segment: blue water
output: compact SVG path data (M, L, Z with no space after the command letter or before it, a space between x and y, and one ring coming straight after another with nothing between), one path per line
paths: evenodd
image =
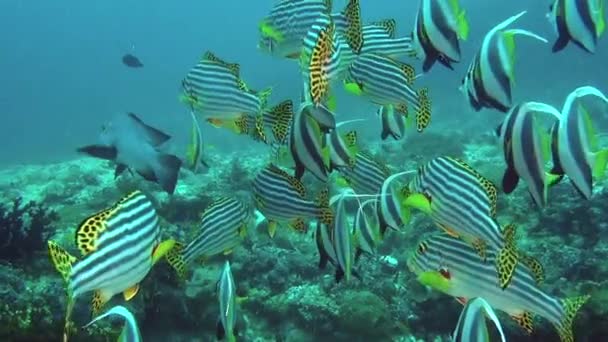
M172 134L179 149L187 139L191 121L184 106L178 102L180 81L205 50L213 51L226 60L240 62L243 78L255 89L274 86L273 103L288 98L299 100L300 78L295 63L273 58L257 51L257 24L273 5L273 0L178 1L109 0L95 2L71 0L44 1L2 0L0 4L0 71L1 79L0 104L2 148L0 152L0 165L63 160L75 157L74 147L93 142L101 125L118 112L131 111L139 114L145 121ZM463 43L463 60L453 72L437 66L419 82L429 86L435 107L433 129L464 129L473 125L480 130L490 130L503 115L492 111L473 113L457 88L469 62L485 34L493 25L522 10L529 10L513 27L528 28L550 40L548 45L524 37L519 39L516 70L515 101L530 100L544 101L560 106L567 93L578 86L588 84L605 91L603 81L608 79L608 71L605 64L608 49L602 40L594 56L572 46L557 55L550 52L555 33L545 17L550 1L484 1L462 0L460 4L467 9L471 30L469 40ZM408 34L414 21L418 1L377 0L362 2L363 22L390 17L397 18L399 35ZM375 124L359 126L360 136L377 139L378 130L374 107L361 100L339 93L338 113L343 119L369 117ZM204 132L207 143L229 150L241 148L247 141L206 126ZM144 69L127 69L121 62L121 56L132 50L145 64ZM341 1L335 0L334 9L343 7Z

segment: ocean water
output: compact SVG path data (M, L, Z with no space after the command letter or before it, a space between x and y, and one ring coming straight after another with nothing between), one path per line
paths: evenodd
M170 150L182 157L190 138L191 120L188 108L178 100L183 77L207 50L229 61L240 63L241 75L252 89L273 87L272 104L289 98L299 104L302 81L296 62L269 56L255 48L259 38L258 24L277 1L271 0L178 1L109 0L96 2L71 0L44 1L2 0L0 4L0 124L3 203L9 207L16 193L58 210L66 225L44 236L70 235L81 220L116 201L125 189L115 186L112 167L105 165L81 166L92 160L76 153L78 147L96 142L101 127L119 113L133 112L149 124L171 135ZM263 230L254 228L241 251L235 251L236 281L240 278L253 302L242 309L249 322L236 340L310 341L314 340L385 341L448 340L461 309L447 296L420 286L402 263L399 272L374 258L364 259L358 270L366 281L333 285L332 271L317 271L317 254L313 239L293 234L270 243ZM608 42L602 36L593 55L571 44L559 54L550 52L556 35L546 16L551 1L532 0L488 1L459 0L471 26L468 40L461 42L462 59L451 71L437 64L415 82L429 88L434 113L429 129L399 142L381 143L377 105L337 89L337 120L367 119L351 126L357 131L358 143L369 148L397 172L437 156L457 145L487 177L499 184L504 170L501 151L487 139L506 114L491 110L474 111L458 88L486 32L499 22L523 10L528 12L510 27L527 29L549 40L547 44L525 37L517 38L513 102L540 101L560 108L566 95L579 86L593 86L606 93ZM513 220L525 227L520 244L529 248L538 259L551 263L551 250L563 244L571 249L554 264L544 265L548 275L548 292L560 297L596 293L573 330L586 341L608 341L608 290L605 279L608 239L606 195L602 182L591 201L581 200L569 184L560 184L549 198L550 210L536 210L523 185L510 197L500 192L499 209L503 222ZM168 302L153 298L154 309L139 302L137 319L145 341L212 341L215 333L217 299L213 290L223 260L220 256L197 273L199 280L191 280L185 291L169 267L163 266L163 273L143 283L146 299L165 293ZM163 213L189 209L195 213L182 216L197 217L211 198L251 190L246 186L268 159L269 147L202 123L203 140L211 160L209 171L199 178L183 170L173 202L160 189L136 177L135 182L162 199ZM397 20L397 38L411 34L419 1L361 0L362 22L393 18ZM63 301L45 315L51 321L35 334L20 326L1 331L0 337L7 341L42 340L61 337ZM47 262L44 249L36 260L1 262L30 275L42 269L50 286L60 287L60 279ZM541 323L538 333L527 336L503 314L503 323L510 341L559 340L549 323ZM417 246L418 233L397 242L392 238L382 249L382 253L400 260ZM359 331L346 314L365 321L365 315L376 315L378 335ZM113 340L120 328L112 331L77 333L75 339ZM183 226L192 223L175 214L164 222L184 238ZM142 60L144 68L127 68L120 60L128 52ZM62 189L54 200L49 200L47 185L55 180ZM314 305L319 298L326 298L335 312ZM345 0L333 0L334 12L343 8ZM386 283L371 285L370 277L382 277ZM358 299L357 312L343 303ZM92 173L104 179L94 184L87 180ZM421 61L403 58L419 71ZM210 306L214 309L183 309L189 305ZM197 283L206 286L197 300ZM602 117L596 123L602 129L608 126ZM272 272L273 280L254 272ZM273 269L272 258L284 260ZM0 292L7 304L12 294ZM78 165L91 174L77 173ZM570 263L571 268L562 272L561 267ZM322 187L316 182L310 189ZM36 276L27 280L36 284Z

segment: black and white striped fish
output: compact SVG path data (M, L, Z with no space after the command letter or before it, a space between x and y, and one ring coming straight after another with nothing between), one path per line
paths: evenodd
M415 253L408 261L408 268L417 275L419 282L454 297L464 304L472 297L483 297L494 309L502 311L514 318L519 325L529 333L533 330L532 314L536 314L550 321L556 328L562 341L573 342L572 325L577 312L584 303L588 300L589 296L578 297L561 300L546 293L539 288L533 276L526 267L520 264L515 269L512 285L503 290L496 282L496 270L491 263L484 262L473 248L462 240L442 234L438 234L420 243ZM495 252L491 252L487 255L490 260L497 258Z
M302 182L276 166L271 164L260 171L253 180L253 191L256 208L264 215L268 222L269 235L273 237L275 233L277 224L287 224L295 230L299 232L307 232L307 220L315 218L326 224L330 225L333 221L333 214L329 206L328 191L323 189L315 201L308 199L306 195L306 190Z
M527 12L523 11L516 15L509 18L493 27L484 37L481 47L474 57L462 82L460 89L465 95L473 109L478 111L484 108L492 108L506 113L512 105L512 85L514 81L515 35L523 35L534 38L546 44L547 40L529 31L518 29L505 29Z
M561 180L562 175L555 175L548 173L545 169L545 165L551 157L550 140L550 135L539 126L537 115L543 115L550 116L556 123L560 118L560 113L552 106L537 102L525 102L515 106L511 109L498 129L500 142L507 167L502 180L502 186L505 193L509 194L515 189L520 178L524 180L535 203L541 208L545 206L547 199L547 190L549 186Z
M382 239L376 206L377 204L377 199L369 199L360 203L354 218L354 222L353 224L355 229L354 234L357 247L363 252L373 255L377 254L377 249Z
M417 57L423 60L423 72L429 71L436 61L453 70L451 63L460 61L461 54L459 40L466 40L468 35L469 26L465 16L465 12L460 7L458 0L420 0L420 3L414 27L412 34L413 42Z
M98 313L103 305L116 294L123 293L126 300L133 298L139 290L139 284L149 272L153 265L171 249L175 242L171 240L161 242L159 219L152 203L141 191L134 191L120 200L113 206L83 220L76 231L76 244L84 257L80 260L71 255L50 239L48 243L50 257L57 270L63 277L67 284L68 297L68 309L66 319L66 329L69 322L75 299L86 293L94 292L92 307L94 314Z
M240 244L246 234L249 216L248 208L240 201L232 197L224 197L213 202L204 211L198 231L192 240L187 244L177 243L174 247L166 256L167 261L177 272L181 279L185 277L187 265L201 258L205 259L221 253L229 254L233 248Z
M419 169L418 173L410 184L410 190L413 195L421 194L425 196L410 197L407 204L426 212L437 225L444 231L453 236L457 236L475 248L484 260L488 251L495 251L498 255L496 267L499 278L498 282L503 288L508 286L511 281L515 267L519 261L524 262L537 272L537 277L542 279L542 267L534 259L526 257L515 249L515 226L509 225L502 230L496 219L496 212L497 190L493 183L463 161L455 158L447 157L439 157L433 159Z
M300 180L306 170L322 182L326 182L330 166L330 150L325 142L325 138L320 125L313 117L311 111L316 107L312 104L303 103L295 114L289 134L289 148L293 159L295 163L295 177Z
M607 111L608 99L600 90L590 86L584 86L576 89L569 94L562 108L562 117L556 130L557 158L557 168L565 173L579 193L586 199L592 198L593 190L593 180L603 176L608 162L608 149L600 149L597 142L598 138L592 123L592 117L604 117ZM598 112L593 105L590 100L600 101L603 110Z
M486 342L490 341L490 337L486 323L486 317L492 321L496 327L501 337L501 342L506 342L502 326L493 308L486 300L481 297L476 297L467 301L460 315L455 329L452 335L451 342Z
M236 287L229 261L225 261L217 285L217 294L219 305L219 319L217 325L216 337L219 341L225 339L229 342L236 342L235 329L237 321L237 302Z
M345 202L347 197L345 193L338 196L339 197L335 204L335 218L333 224L333 230L332 234L333 246L337 262L336 281L339 282L343 279L348 282L350 280L353 273L353 267L355 256L355 248L352 228L347 216L345 206Z
M197 64L190 70L182 81L183 93L182 101L205 118L228 119L236 119L243 114L256 115L263 113L271 92L270 87L258 93L249 90L240 77L238 64L225 62L208 51Z
M596 50L597 41L605 30L605 16L604 0L554 0L550 7L549 12L547 16L555 30L557 38L552 48L553 52L557 52L563 50L567 45L571 41L586 51L592 53Z
M395 60L389 57L378 54L361 54L348 67L344 86L346 91L355 95L367 97L373 103L384 106L393 105L396 111L404 115L415 114L418 132L423 130L428 126L431 116L431 104L427 89L423 88L416 91L412 86L415 78L415 72L412 66ZM409 110L411 106L413 110L411 114Z
M404 201L411 195L410 191L407 185L394 186L399 184L395 180L406 175L415 173L415 171L405 171L393 174L384 180L381 189L377 204L377 213L379 221L381 234L384 235L387 228L390 228L397 231L402 230L409 221L411 215L409 207L403 205Z
M340 131L339 127L349 123L363 121L363 119L355 119L353 120L344 121L337 124L335 129L331 130L326 136L326 140L330 151L330 169L332 170L344 167L353 167L356 160L356 154L358 150L357 145L357 134L355 130L349 131L344 133Z

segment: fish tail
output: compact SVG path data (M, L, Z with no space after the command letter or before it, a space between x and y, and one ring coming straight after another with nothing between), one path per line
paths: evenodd
M59 272L66 283L69 281L69 278L73 264L77 261L76 257L71 255L57 244L53 241L49 240L47 244L48 244L49 254L51 260L56 270Z
M589 295L583 295L585 296L574 297L563 300L562 305L564 311L564 315L559 325L555 324L557 330L559 334L561 342L573 342L574 340L572 329L573 322L576 315L581 307L587 302L590 297Z
M317 204L320 209L319 217L318 218L320 222L329 226L329 225L333 224L334 214L332 210L329 205L329 189L325 188L318 195L316 200Z
M457 12L458 37L461 39L465 41L468 37L470 29L468 21L466 15L466 11L462 9L461 9ZM454 0L453 2L457 4L458 4L458 1Z
M604 16L605 10L605 0L599 0L600 4L599 9L593 14L595 14L596 30L596 37L598 38L602 35L605 30L606 25Z
M496 260L496 267L500 286L503 290L508 287L513 277L519 258L518 254L515 247L515 237L516 229L515 225L511 224L503 228L503 233L504 247L500 250Z
M595 158L593 166L592 173L594 178L600 178L604 176L607 163L608 163L608 149L607 149L599 151L595 154Z
M260 103L260 112L263 113L263 112L268 105L268 102L272 92L272 87L268 87L258 92L257 96L258 96Z
M186 264L183 253L184 249L184 244L176 242L171 250L170 250L165 254L165 258L171 267L175 270L177 274L180 279L185 279L187 269Z
M291 123L293 118L293 102L290 100L285 100L272 108L266 113L271 117L272 125L271 129L274 137L277 142L281 143L286 141L287 136L289 129Z
M159 184L168 194L173 194L176 186L178 177L182 162L179 158L174 155L160 153L157 155L158 167L154 170L154 174Z
M428 92L428 88L423 88L418 91L419 104L417 112L416 121L417 131L421 132L429 125L431 118L431 101Z

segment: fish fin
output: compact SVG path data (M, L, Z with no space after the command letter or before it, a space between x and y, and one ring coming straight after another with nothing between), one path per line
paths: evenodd
M117 150L114 146L96 145L86 145L88 146L81 147L77 149L77 152L84 153L97 158L108 160L115 160L117 154Z
M500 287L504 290L510 283L514 274L518 261L519 257L515 247L515 226L511 224L504 227L503 232L504 247L499 252L496 259L496 266Z
M363 86L360 84L356 82L344 82L343 85L345 91L352 94L357 96L361 96L363 93Z
M221 320L218 318L216 326L216 338L219 340L223 340L226 335L226 332L224 327L222 324Z
M467 298L463 297L455 297L456 301L462 305L463 305L463 306L467 304L468 300Z
M520 314L511 316L516 322L528 335L532 334L533 330L533 318L531 313L527 311L525 311Z
M267 114L271 117L273 121L272 130L274 138L278 142L283 142L286 140L290 125L292 121L293 115L293 104L291 100L286 100L273 107Z
M270 171L280 176L286 180L302 198L306 196L306 189L302 182L296 177L290 175L290 174L273 164L272 163L269 167Z
M402 203L402 206L412 207L421 211L424 213L429 214L431 213L431 203L430 199L423 194L419 193L415 193L406 197Z
M509 194L515 190L519 181L519 177L515 170L511 167L507 167L507 169L504 174L503 177L502 183L503 191L507 194Z
M446 234L451 237L456 239L460 239L461 237L461 236L457 231L450 227L446 225L440 223L436 223L437 226Z
M262 111L267 107L269 99L272 93L273 88L272 87L268 87L264 89L263 89L257 93L260 103L260 108Z
M537 285L541 285L544 280L544 269L540 261L535 258L525 255L519 255L520 262L528 268L532 274L537 284Z
M413 85L416 75L414 67L412 65L405 63L399 62L398 64L406 79L407 84L409 85Z
M100 290L96 290L98 291L94 291L91 303L93 317L98 316L101 312L103 308L104 305L111 299L111 295L109 295Z
M334 48L333 45L334 44L333 39L335 28L332 23L328 27L324 28L320 31L315 45L313 49L309 60L307 64L309 76L309 83L308 87L313 104L318 105L325 99L329 92L329 75L325 67L325 63L332 58Z
M295 231L299 233L306 234L308 230L305 221L301 218L297 218L291 222L290 227Z
M572 329L572 326L577 313L583 305L587 302L590 297L588 294L584 296L568 298L562 301L562 305L564 312L564 316L561 321L559 325L555 325L559 334L561 342L572 342L574 341Z
M400 114L406 117L409 117L409 113L408 104L406 103L401 103L393 106L394 112L395 113Z
M564 173L556 173L553 171L560 171L558 170L551 170L551 172L545 174L545 176L547 180L547 186L551 187L560 183L564 177Z
M335 281L336 283L340 283L344 278L345 274L343 269L341 267L337 266L336 268L335 275Z
M268 220L268 233L271 239L275 236L276 232L276 229L278 224L276 221Z
M140 127L145 134L146 139L152 146L157 147L161 145L171 139L171 136L143 122L135 113L129 112L127 115Z
M73 264L77 262L77 258L71 255L52 240L48 240L47 244L50 258L55 268L61 275L65 282L68 283L71 271Z
M493 182L488 179L464 161L460 159L456 158L450 158L459 164L463 168L470 173L475 176L475 177L484 190L490 204L490 215L494 218L496 218L497 196L497 191L496 187Z
M423 285L428 286L439 291L447 294L451 286L450 279L446 278L441 272L432 270L434 271L426 271L421 273L417 275L417 281Z
M388 18L390 19L385 19L377 21L371 23L371 25L379 26L383 28L387 33L390 39L395 39L396 25L396 20L392 18Z
M238 78L240 75L240 65L237 63L230 63L217 56L216 54L210 51L206 51L203 56L202 59L204 60L211 61L223 66L229 70L232 74Z
M422 132L429 124L431 119L431 101L428 92L428 88L423 88L419 90L418 89L419 107L417 110L416 122L417 130L418 132Z
M157 158L160 168L154 172L155 176L162 188L169 194L173 194L178 180L179 172L182 162L179 158L173 155L169 154L162 154L158 153Z
M334 215L332 210L329 205L329 189L326 188L319 192L316 201L320 209L319 217L318 218L320 222L329 226L333 225Z
M223 255L230 255L233 251L233 249L231 248L229 249L227 249L222 252Z
M118 208L118 204L106 209L105 209L86 218L81 222L76 230L76 234L75 238L77 247L82 255L87 255L96 250L96 243L101 234L107 229L106 223L109 217L113 215Z
M594 154L594 160L592 172L593 178L598 179L602 178L605 174L606 166L608 162L608 149L604 150L602 150Z
M604 15L605 11L605 0L600 0L600 8L594 13L596 20L595 19L596 25L596 37L598 38L602 35L605 30L606 27Z
M485 262L487 257L487 243L482 239L478 238L473 241L471 245L476 251L483 261Z
M153 250L152 255L152 264L154 264L164 257L174 248L177 243L176 241L172 239L168 239L168 240L163 241L156 246Z
M355 54L359 54L363 45L363 39L361 17L361 13L359 0L349 0L343 12L343 14L346 19L347 25L345 37L348 44L351 48Z
M436 54L427 54L423 62L422 69L424 73L428 72L430 70L437 60L438 59Z
M170 266L175 270L177 274L180 279L185 279L187 267L183 254L184 244L177 242L175 242L173 247L165 255L165 259Z
M508 72L508 77L512 83L515 81L514 72L514 68L516 55L515 48L515 42L514 38L515 34L511 31L506 31L502 33L502 34L507 51L509 64L506 68Z
M554 53L558 52L562 50L566 47L569 42L569 39L565 34L561 33L560 34L554 43L552 47L552 52Z
M123 296L125 300L125 301L129 301L136 296L139 291L140 286L138 285L140 284L136 284L123 291Z
M346 145L348 151L349 157L348 166L352 169L354 166L356 162L356 155L358 151L357 140L357 131L353 130L348 132L342 137Z
M457 25L458 37L462 40L467 40L469 33L470 29L468 21L466 17L466 13L464 10L460 10L457 12ZM451 0L452 4L458 4L458 0Z
M119 177L127 168L127 165L123 164L117 164L115 169L114 178L115 179Z

